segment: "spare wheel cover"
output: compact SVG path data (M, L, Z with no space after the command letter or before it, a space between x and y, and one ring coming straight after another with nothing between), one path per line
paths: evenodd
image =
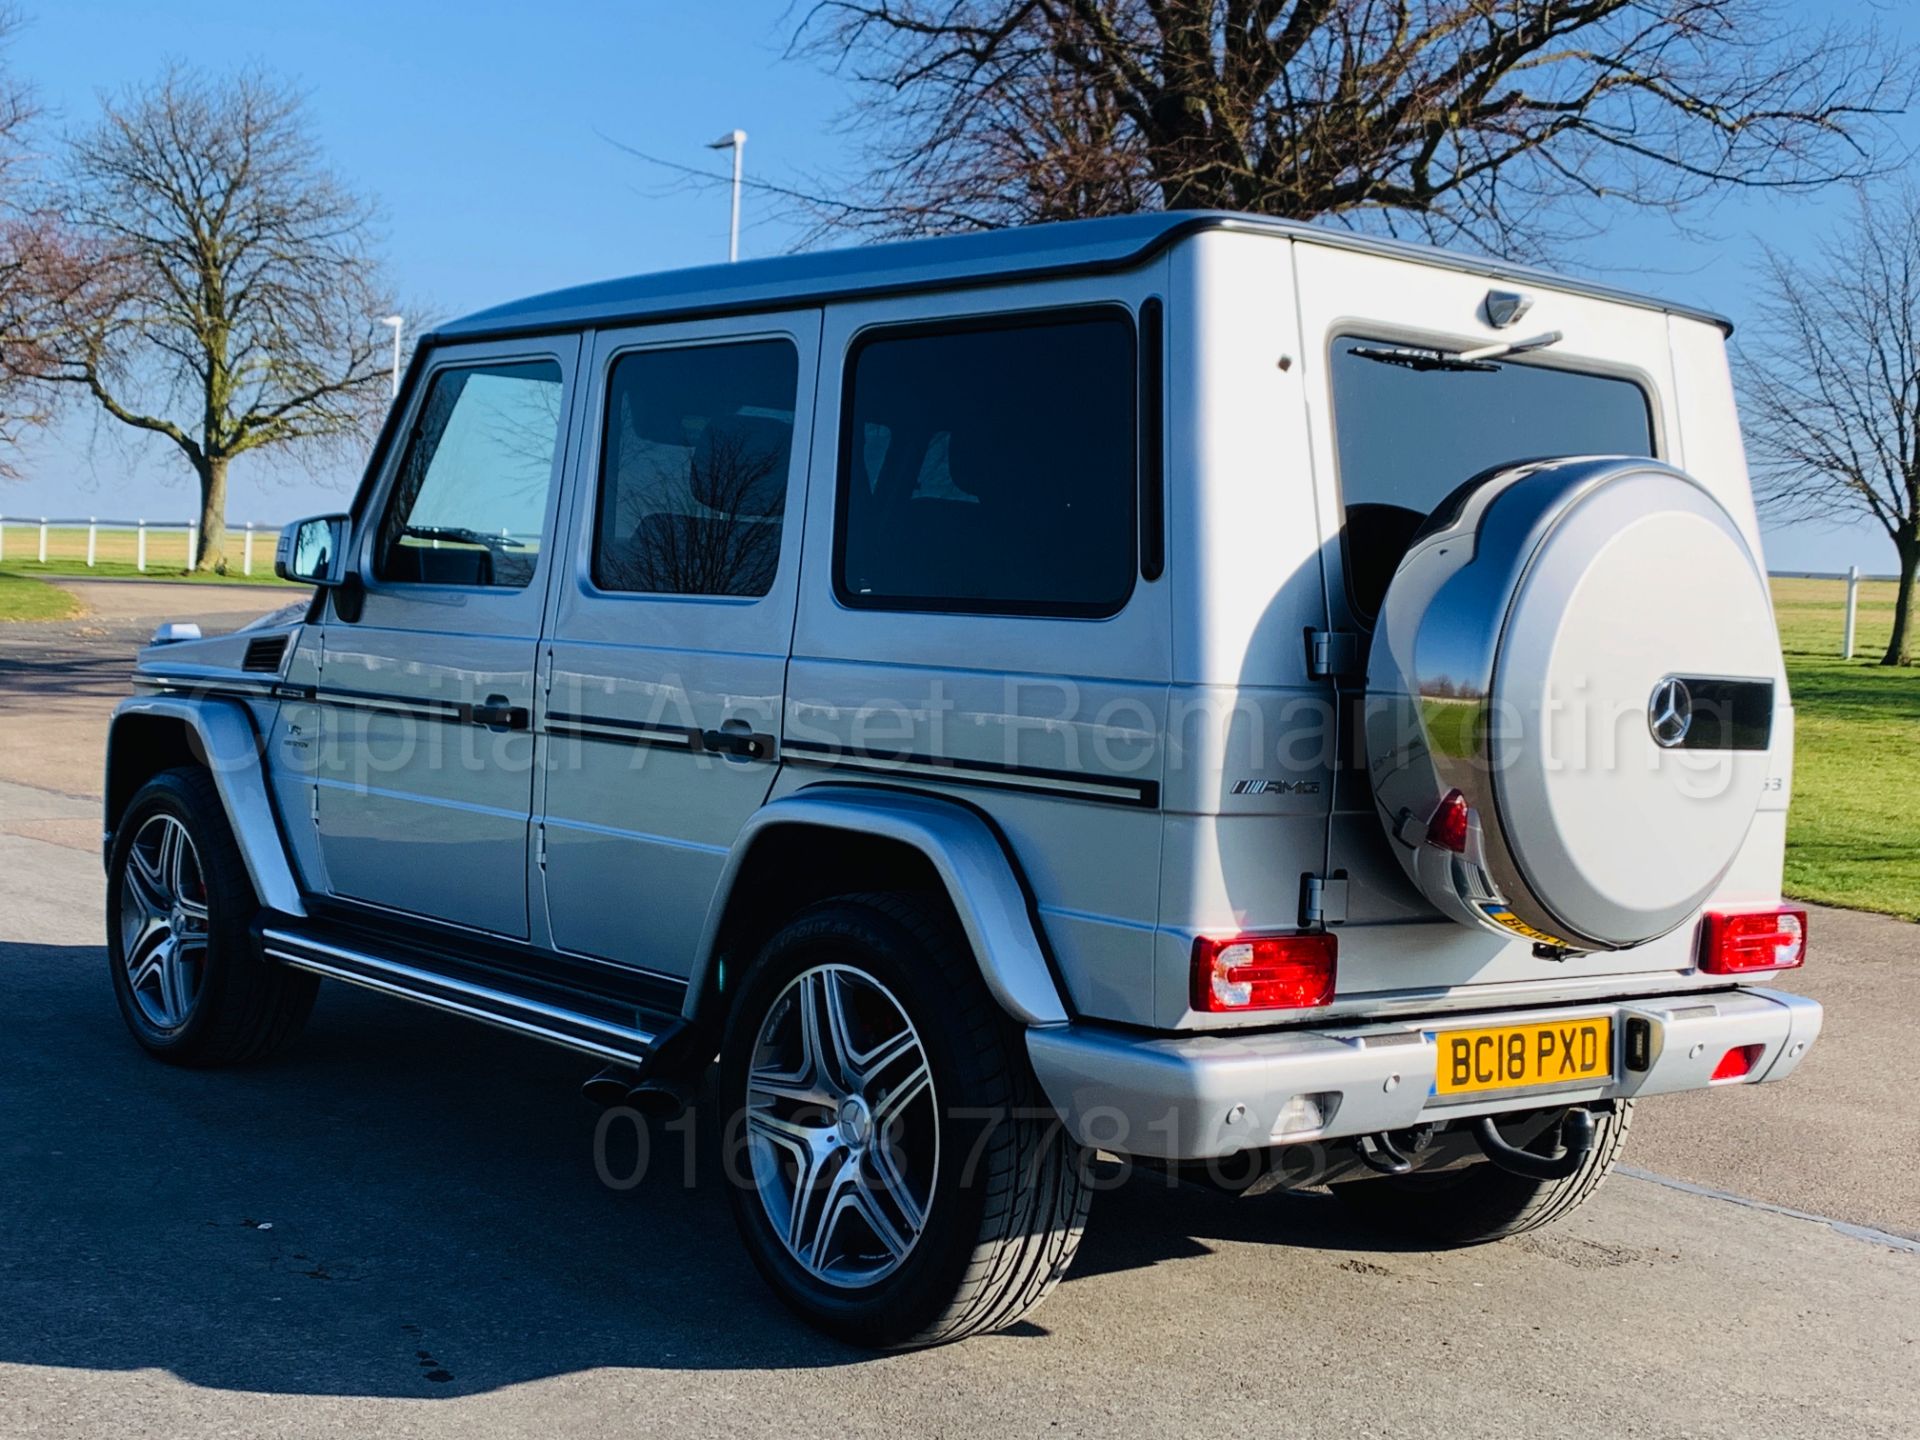
M1736 524L1706 491L1683 473L1651 460L1583 459L1519 466L1488 479L1418 537L1396 575L1377 624L1369 670L1368 753L1377 802L1403 865L1428 898L1453 919L1572 950L1628 948L1668 932L1692 916L1724 877L1748 834L1767 773L1778 647L1764 575ZM1460 790L1470 817L1466 853L1457 855L1428 841L1428 825L1449 791Z

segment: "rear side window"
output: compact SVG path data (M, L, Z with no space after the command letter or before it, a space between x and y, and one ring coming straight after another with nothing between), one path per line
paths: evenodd
M662 594L758 597L769 592L777 569L793 444L798 359L792 343L778 340L635 352L617 360L610 374L592 575L601 590Z
M381 526L375 561L375 577L386 582L524 588L534 576L542 543L563 411L562 375L558 364L546 361L442 370L433 377Z
M1340 485L1345 509L1343 536L1350 601L1363 617L1374 616L1410 540L1440 503L1465 482L1486 470L1520 461L1578 455L1654 456L1654 433L1646 393L1632 381L1522 363L1494 363L1472 370L1418 368L1419 357L1434 354L1390 342L1343 334L1333 342L1331 372Z
M842 602L856 607L1019 614L1105 616L1123 607L1136 576L1136 398L1134 330L1126 311L1104 308L954 327L880 331L859 340L849 362L838 492L836 590Z

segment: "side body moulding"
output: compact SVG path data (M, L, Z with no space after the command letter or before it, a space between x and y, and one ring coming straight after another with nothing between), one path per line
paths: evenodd
M110 836L119 820L119 811L145 777L129 785L124 777L140 767L140 730L154 724L176 727L186 740L185 750L208 769L220 796L253 885L263 906L284 915L303 918L307 912L291 869L266 786L260 739L244 706L229 699L168 696L139 696L123 701L114 712L108 747L105 831Z
M691 1019L708 985L729 911L740 900L735 887L758 840L782 827L806 827L901 843L915 850L930 864L949 897L990 991L1010 1016L1028 1027L1065 1025L1069 1018L1050 968L1023 889L1000 839L982 817L957 803L923 795L852 786L818 785L768 803L749 819L737 839L711 903L687 995L686 1014Z

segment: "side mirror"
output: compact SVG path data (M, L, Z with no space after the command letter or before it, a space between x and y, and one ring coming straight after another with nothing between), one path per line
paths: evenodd
M275 574L283 579L325 587L339 586L344 574L344 560L350 521L346 515L329 515L294 521L282 531L276 547L274 566Z

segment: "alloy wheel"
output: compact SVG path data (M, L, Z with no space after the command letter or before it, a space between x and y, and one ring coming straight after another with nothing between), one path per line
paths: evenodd
M747 1078L745 1132L754 1183L768 1219L792 1257L813 1277L838 1288L867 1288L899 1269L925 1229L939 1163L940 1125L932 1073L920 1035L896 997L876 979L851 965L829 964L809 969L792 980L769 1009L757 1035Z
M120 931L122 959L131 995L147 1021L161 1030L177 1030L189 1020L204 980L209 934L207 892L198 854L183 822L164 812L145 820L129 846L121 879Z

